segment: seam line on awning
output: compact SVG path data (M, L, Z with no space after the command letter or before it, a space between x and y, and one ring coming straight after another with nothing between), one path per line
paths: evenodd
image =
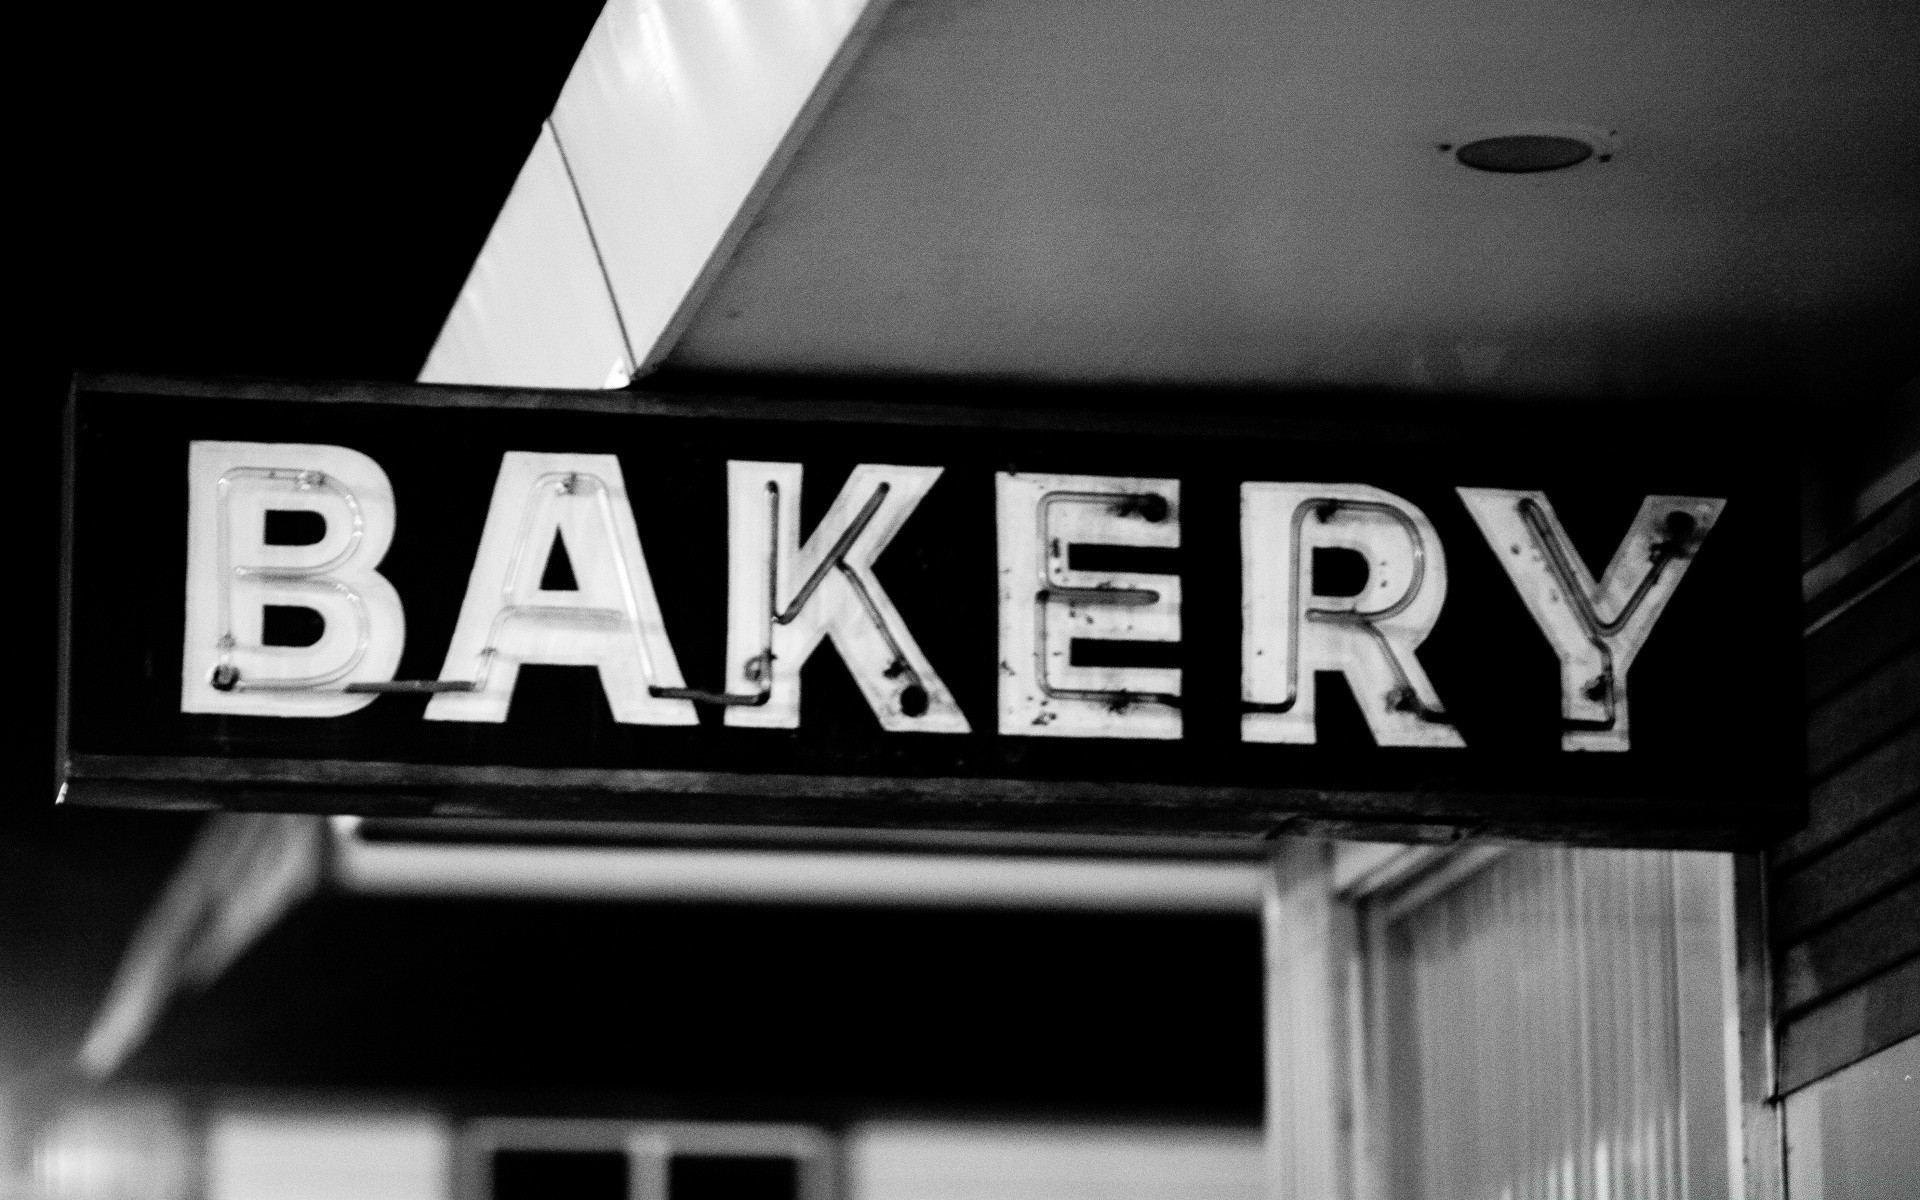
M619 332L626 359L626 367L629 378L638 373L639 365L607 264L563 141L550 116L544 123L553 138L555 147L567 177L569 188L580 214Z

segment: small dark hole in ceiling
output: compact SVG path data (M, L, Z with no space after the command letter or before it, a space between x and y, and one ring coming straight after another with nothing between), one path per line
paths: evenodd
M1481 170L1503 173L1528 173L1568 168L1583 162L1593 154L1593 148L1586 142L1567 136L1529 134L1500 136L1481 139L1460 146L1455 155L1463 165Z

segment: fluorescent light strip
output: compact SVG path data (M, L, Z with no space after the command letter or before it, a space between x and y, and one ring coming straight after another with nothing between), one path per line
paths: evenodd
M1182 861L898 853L423 844L360 840L355 817L334 818L333 883L351 891L385 894L617 901L857 905L1254 914L1258 912L1265 866L1259 862Z

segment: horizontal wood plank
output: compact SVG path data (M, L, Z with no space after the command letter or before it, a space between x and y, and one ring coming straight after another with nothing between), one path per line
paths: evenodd
M1920 536L1920 489L1911 489L1844 535L1831 549L1817 558L1802 571L1802 597L1814 611L1830 610L1867 583L1875 567Z
M1920 798L1909 798L1901 807L1802 867L1776 878L1772 909L1777 944L1789 945L1920 875Z
M1915 879L1809 939L1788 947L1780 959L1778 1011L1788 1016L1833 996L1920 951L1920 879Z
M1777 1083L1781 1091L1795 1090L1920 1031L1920 716L1920 560L1912 553L1920 519L1920 493L1909 492L1807 568L1802 580L1809 621L1804 653L1809 789L1808 825L1771 850L1770 935L1777 957L1775 1012L1788 1017L1777 1026Z
M1849 684L1871 673L1881 662L1920 637L1920 558L1915 558L1861 601L1806 638L1806 674L1808 703L1817 704L1844 689Z
M1857 684L1809 711L1807 734L1807 762L1810 779L1818 780L1920 713L1920 642L1907 647Z
M1778 1079L1781 1092L1793 1091L1920 1032L1920 957L1914 957L1784 1025L1779 1036Z
M1852 836L1854 832L1920 792L1920 721L1912 722L1880 746L1810 789L1808 823L1803 829L1778 844L1771 856L1776 870L1786 870Z

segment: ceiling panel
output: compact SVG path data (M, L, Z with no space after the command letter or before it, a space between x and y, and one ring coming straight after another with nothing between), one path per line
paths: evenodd
M1569 395L1887 387L1914 372L1911 330L1920 316L1920 9L1897 3L1688 2L1219 0L896 0L671 355L674 367L724 371L936 374L1048 380L1369 387ZM1439 146L1540 121L1617 131L1617 154L1549 175L1496 175L1465 169Z

